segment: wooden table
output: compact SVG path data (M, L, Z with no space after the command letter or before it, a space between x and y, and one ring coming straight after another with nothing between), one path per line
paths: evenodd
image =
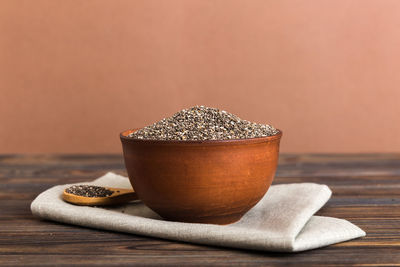
M0 264L13 266L18 265L60 265L64 264L99 265L173 265L177 266L188 265L296 265L316 266L325 265L373 265L377 264L389 266L400 265L400 155L394 154L374 155L282 155L274 183L316 182L329 185L333 192L333 197L318 214L346 219L356 224L367 232L367 237L310 251L295 254L258 252L203 246L133 235L88 229L34 218L30 211L30 202L41 192L53 185L91 180L110 170L126 175L121 155L44 155L36 156L4 155L0 157Z

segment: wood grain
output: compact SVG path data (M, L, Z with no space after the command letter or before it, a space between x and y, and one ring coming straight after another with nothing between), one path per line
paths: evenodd
M82 228L34 218L29 209L30 202L41 192L50 187L58 184L87 181L111 171L126 175L121 155L38 155L34 156L8 155L0 155L0 264L9 266L86 265L94 264L107 266L114 265L196 265L222 265L263 266L267 265L286 266L343 266L347 265L368 266L378 265L385 266L400 266L400 154L368 155L306 155L282 155L274 184L298 182L313 182L327 184L333 190L333 197L317 214L347 219L364 229L368 233L365 238L350 241L315 250L293 254L257 252L196 245L126 234Z

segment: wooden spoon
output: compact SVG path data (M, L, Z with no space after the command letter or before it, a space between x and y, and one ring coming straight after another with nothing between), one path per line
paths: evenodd
M131 189L127 189L107 187L102 187L108 190L113 191L111 195L104 197L93 197L83 196L71 193L66 191L71 187L64 189L62 197L64 201L77 205L86 206L98 206L107 205L124 204L134 200L138 200L137 194Z

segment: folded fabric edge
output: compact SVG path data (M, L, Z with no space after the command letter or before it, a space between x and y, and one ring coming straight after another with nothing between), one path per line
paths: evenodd
M309 221L302 230L297 237L294 243L292 252L298 252L322 247L362 237L367 235L362 229L348 221L347 220L330 217L318 216L312 216Z
M352 239L365 235L363 231L353 224L355 228L360 230L360 232L355 232L349 229L341 236L337 236L333 239L331 238L322 242L312 234L313 231L305 230L308 234L300 238L295 245L290 244L282 245L278 238L276 245L272 239L268 240L273 242L266 245L260 240L254 243L246 243L248 236L241 237L242 241L237 241L233 242L228 240L224 240L223 236L213 240L207 238L203 238L199 235L189 236L182 233L178 236L164 231L160 228L158 233L156 232L150 234L144 229L139 228L134 230L130 227L126 225L115 225L103 222L97 225L87 224L80 220L74 220L66 215L54 216L55 214L46 209L42 210L40 205L36 205L34 201L32 204L32 214L41 218L80 226L95 229L113 231L124 233L134 234L152 237L195 244L208 245L219 247L225 247L239 249L263 251L276 252L299 252L317 248L340 242L346 241ZM213 230L214 234L218 235L218 228L222 226L215 225ZM257 235L255 230L253 234L251 230L248 234ZM312 216L315 217L320 217L322 220L329 217ZM231 234L236 234L233 230ZM336 220L344 221L345 220L337 219Z
M313 185L314 188L318 188L318 191L314 192L308 197L308 201L304 201L304 205L308 206L304 213L300 213L294 220L297 224L295 230L292 234L292 243L294 248L295 241L300 232L302 232L304 228L312 217L317 212L328 202L332 195L332 192L328 186L323 184L309 183L302 183L305 184ZM310 192L311 193L311 189Z

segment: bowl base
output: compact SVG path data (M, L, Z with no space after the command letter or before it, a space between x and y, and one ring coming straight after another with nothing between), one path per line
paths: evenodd
M198 217L189 217L161 216L165 219L170 221L174 221L190 223L214 224L221 225L225 225L234 223L238 221L242 218L244 214L240 213L242 214L233 214L218 216Z

